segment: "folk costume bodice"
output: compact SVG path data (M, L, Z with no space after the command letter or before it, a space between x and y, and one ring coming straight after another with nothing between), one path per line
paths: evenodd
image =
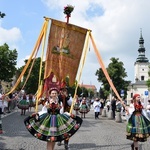
M82 105L86 105L86 102L84 101L83 100Z
M48 105L48 109L47 110L49 114L54 115L61 113L60 112L61 107L59 103L52 103Z
M134 104L135 112L140 113L142 112L143 107L141 103L136 103Z

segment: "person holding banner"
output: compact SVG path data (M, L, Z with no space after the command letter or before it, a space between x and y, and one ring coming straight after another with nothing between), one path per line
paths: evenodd
M140 149L138 147L138 142L143 142L147 141L147 139L150 135L150 121L147 117L144 112L143 107L141 103L141 98L139 94L135 94L133 97L133 101L134 109L132 109L132 112L128 107L128 109L126 108L127 113L129 116L128 123L127 121L126 131L127 133L126 138L133 141L133 143L131 145L131 150L136 150Z
M66 87L62 87L60 90L60 92L58 98L59 99L59 103L62 103L63 107L63 111L61 108L61 113L66 112L68 112L69 114L72 102L72 100L68 93L68 91ZM64 140L64 146L65 150L68 150L69 146L69 138L68 138ZM59 141L57 145L60 146L61 146L61 142L63 141Z
M62 106L59 102L58 95L58 89L56 88L51 88L49 91L49 96L47 101L44 106L44 109L41 111L37 113L33 113L32 115L25 118L24 122L26 127L31 134L35 137L40 140L46 141L47 143L47 150L54 150L55 146L55 142L61 141L69 138L77 132L80 127L82 123L82 119L79 117L72 114L67 113L67 112L60 114L60 110Z

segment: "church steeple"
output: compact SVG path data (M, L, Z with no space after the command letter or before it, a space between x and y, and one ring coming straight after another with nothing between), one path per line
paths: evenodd
M139 43L139 49L138 50L139 54L137 60L136 58L136 62L145 63L150 61L145 57L145 53L144 40L142 36L142 29L141 29Z

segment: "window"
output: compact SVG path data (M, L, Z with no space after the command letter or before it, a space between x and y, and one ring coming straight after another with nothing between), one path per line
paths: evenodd
M141 81L144 81L144 76L141 76Z
M133 93L131 93L131 98L133 98Z

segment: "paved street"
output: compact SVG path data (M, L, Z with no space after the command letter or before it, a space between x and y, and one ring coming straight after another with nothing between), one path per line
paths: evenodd
M114 120L110 120L106 117L100 117L99 121L94 119L94 114L93 110L91 110L83 121L83 123L81 127L77 133L70 139L70 150L130 150L130 147L131 141L127 140L125 134L126 120L121 123L116 123ZM27 131L23 122L24 118L31 113L29 112L26 113L26 116L22 116L20 115L20 111L14 111L14 112L2 118L3 125L2 123L2 125L4 133L0 135L0 150L46 150L46 142L36 139ZM147 142L143 143L140 143L140 150L149 150L150 138L149 138ZM62 146L57 146L57 144L55 150L64 150L63 144Z

